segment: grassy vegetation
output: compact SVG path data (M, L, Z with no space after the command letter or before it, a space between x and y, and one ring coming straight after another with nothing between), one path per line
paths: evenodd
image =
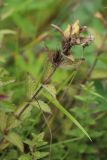
M106 160L107 140L106 132L107 128L106 121L107 123L107 99L106 101L107 93L107 55L107 37L107 2L104 0L96 0L92 1L86 0L56 0L24 0L1 0L0 3L0 160L35 160L39 159L48 160Z

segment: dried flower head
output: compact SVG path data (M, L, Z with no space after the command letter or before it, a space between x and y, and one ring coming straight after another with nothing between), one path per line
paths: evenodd
M52 60L51 60L52 62L55 66L61 64L63 60L64 62L65 60L72 63L75 62L75 59L72 53L71 52L72 47L76 45L79 45L83 47L84 48L88 46L94 39L94 38L88 31L87 27L85 26L80 26L80 24L79 20L76 20L74 24L68 25L66 29L64 31L59 27L56 25L52 24L52 28L53 26L62 36L61 49L55 51L53 55L52 53ZM82 34L85 32L87 33L87 36Z
M87 44L89 45L94 39L95 38L91 35L92 36L87 35L89 36L82 36L81 33L86 32L89 34L89 33L86 26L80 26L80 24L79 20L76 20L74 24L68 25L66 29L64 30L66 31L62 31L62 29L57 26L53 24L52 23L52 27L54 27L57 31L61 33L63 39L62 46L65 51L65 48L67 52L70 48L71 49L72 46L79 45L83 46L87 46ZM67 54L66 52L65 54ZM83 44L84 42L84 45ZM86 42L86 45L85 44Z

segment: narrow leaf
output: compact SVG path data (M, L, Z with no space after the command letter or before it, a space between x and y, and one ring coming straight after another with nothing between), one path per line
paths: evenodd
M0 130L3 132L6 127L7 117L8 116L4 113L6 112L0 112Z
M8 29L4 29L6 30L0 30L0 35L11 34L16 34L16 32L12 30Z
M89 135L86 131L76 119L65 109L66 108L62 106L57 100L58 99L56 99L51 96L47 96L45 93L44 96L46 96L51 103L53 104L63 113L77 126L88 138L92 141Z

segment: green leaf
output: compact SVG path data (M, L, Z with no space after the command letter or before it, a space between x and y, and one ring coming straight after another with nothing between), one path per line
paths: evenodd
M6 116L5 112L0 112L0 130L3 132L6 127L7 119L7 114Z
M3 29L5 30L0 30L0 48L2 45L3 37L8 34L14 34L12 35L16 34L16 32L8 29Z
M16 149L12 149L12 147L10 151L9 149L9 152L6 154L5 159L6 160L16 160L18 156L18 151Z
M15 109L15 105L7 101L1 101L0 104L0 110L6 112L13 112Z
M54 86L50 84L48 85L43 85L43 88L50 94L55 98L56 98L56 90Z
M87 95L86 97L84 96L75 96L76 99L84 102L87 101Z
M63 113L77 126L88 138L92 141L89 135L86 131L76 119L64 108L66 107L64 107L59 103L57 99L56 99L51 96L47 96L45 93L44 96L46 96L51 103L53 104Z
M10 132L6 137L5 135L5 139L9 142L18 147L21 152L25 151L24 150L24 148L23 143L21 138L18 134L14 132Z
M21 155L18 160L32 160L32 156L28 155L30 154L24 154L26 155Z
M91 93L92 95L104 100L105 100L107 99L98 93L93 91L89 91L90 95Z
M0 150L3 150L9 146L9 142L3 141L3 143L0 143Z
M19 14L15 13L12 15L12 17L13 19L16 24L17 25L21 28L24 33L28 33L30 37L32 35L34 34L32 34L34 30L34 28L30 21L25 18Z
M5 11L5 12L1 14L1 20L3 20L7 18L13 14L15 10L14 8L10 8L10 9L7 10L9 11Z
M33 155L36 159L37 160L47 156L49 153L47 152L41 152L37 151L33 153Z
M33 144L32 142L33 146L40 147L47 144L48 143L44 141L44 132L43 132L39 134L36 134L32 133L32 137L34 138L32 140Z
M5 86L15 82L15 80L11 79L13 80L5 81L7 82L0 81L0 87L4 87Z
M5 30L0 30L0 35L12 34L16 34L16 32L12 30L8 29L3 29Z
M28 72L26 76L27 86L27 91L28 99L30 99L34 93L35 91L36 86L35 83L36 83L34 77L29 73Z
M8 75L8 72L5 68L1 67L0 68L0 78L3 78ZM0 81L0 83L1 83L1 82Z
M7 127L9 130L17 127L20 125L21 121L17 119L14 115L10 115L9 117L8 115L7 123Z
M103 79L107 78L107 69L99 69L101 68L93 70L93 71L91 75L91 79Z
M43 112L52 113L50 108L47 103L44 102L40 100L39 99L37 103L37 101L32 102L32 105L36 106L37 108L42 110Z

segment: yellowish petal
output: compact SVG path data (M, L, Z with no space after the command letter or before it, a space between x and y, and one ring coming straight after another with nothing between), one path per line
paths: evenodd
M77 21L73 24L72 29L72 35L77 34L79 34L80 27L80 23L79 20L75 20Z
M67 38L69 38L71 33L71 25L68 25L64 32L64 36Z

